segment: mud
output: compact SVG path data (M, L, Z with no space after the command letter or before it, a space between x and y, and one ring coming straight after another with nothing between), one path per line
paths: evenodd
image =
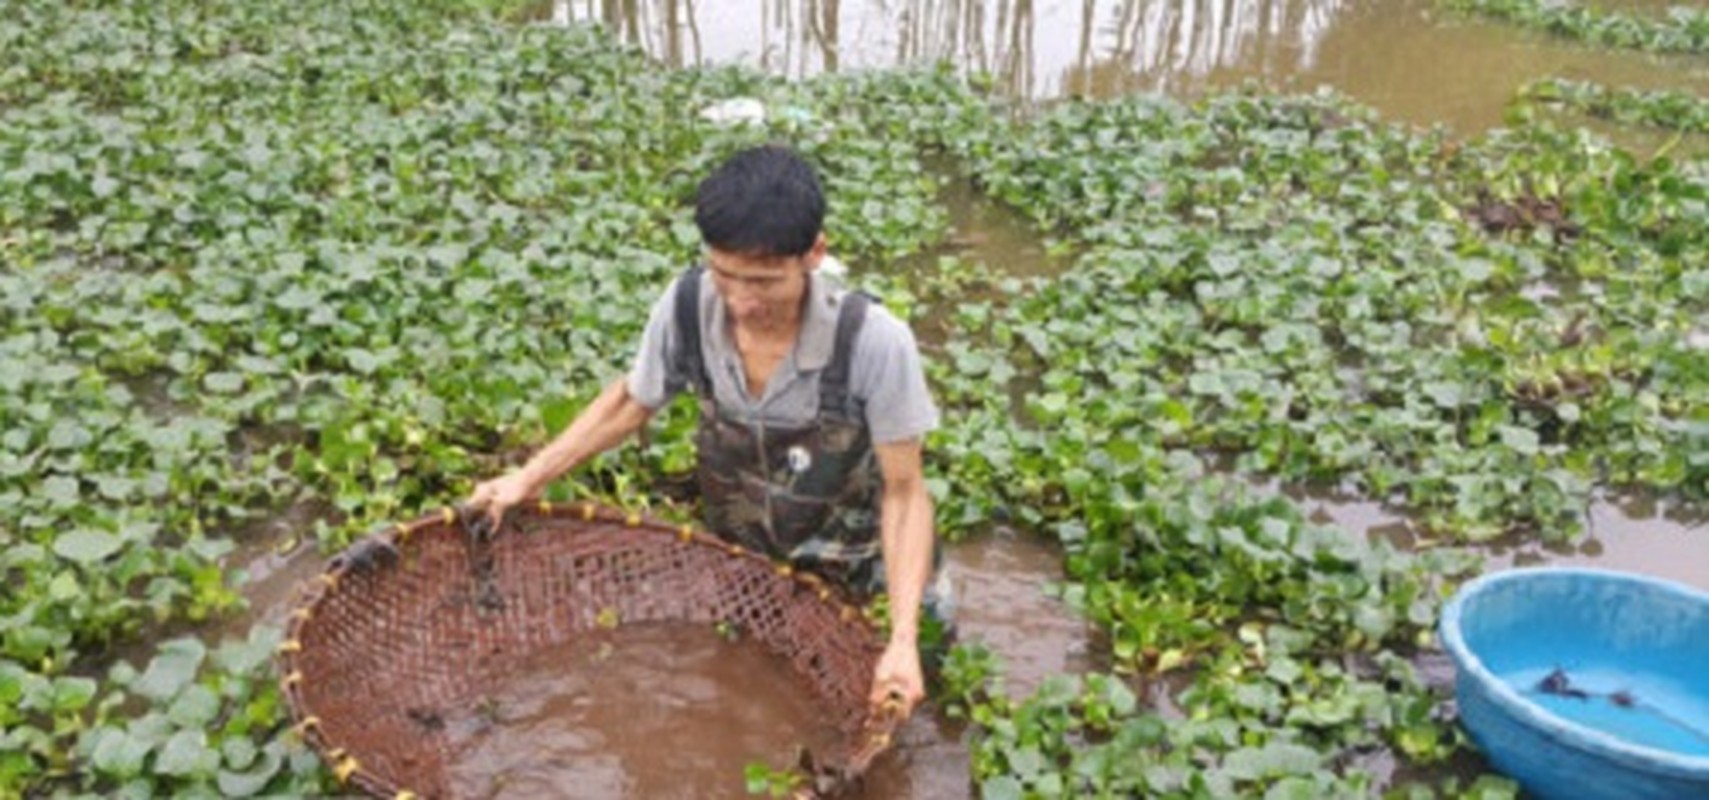
M782 770L796 765L801 747L816 753L831 753L838 736L824 725L807 686L755 642L725 640L709 628L684 625L645 625L617 629L567 647L540 651L498 681L492 694L444 721L452 742L452 782L460 798L658 797L746 798L744 773L750 763Z

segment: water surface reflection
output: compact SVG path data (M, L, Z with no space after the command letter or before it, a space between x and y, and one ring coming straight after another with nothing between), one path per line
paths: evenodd
M823 72L950 63L970 72L983 73L1010 96L1037 99L1160 91L1185 94L1256 80L1277 89L1304 90L1331 85L1394 118L1424 125L1440 122L1467 132L1497 125L1518 86L1553 75L1645 89L1668 88L1709 95L1709 64L1703 60L1600 50L1519 28L1441 13L1430 0L761 0L555 0L553 18L560 23L601 23L671 67L739 62L794 79Z

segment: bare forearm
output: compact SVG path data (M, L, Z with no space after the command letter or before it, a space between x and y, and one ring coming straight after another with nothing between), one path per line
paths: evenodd
M920 607L932 567L934 537L932 505L923 480L914 479L895 486L886 486L881 509L882 544L892 623L892 641L917 642Z
M652 415L652 411L634 400L628 393L626 378L620 377L607 386L595 400L579 414L569 427L529 460L522 470L536 488L542 487L600 453L612 448L645 425Z

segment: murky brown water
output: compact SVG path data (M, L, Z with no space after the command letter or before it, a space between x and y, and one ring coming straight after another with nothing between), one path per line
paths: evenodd
M1007 687L1015 698L1030 695L1048 675L1108 669L1108 655L1093 626L1048 592L1050 585L1064 580L1062 551L1038 536L1000 526L995 530L949 548L950 570L956 594L956 617L960 637L965 641L982 643L1003 660Z
M248 604L246 610L219 625L211 639L216 642L226 638L244 639L255 624L266 624L282 628L298 587L324 570L328 559L317 551L313 529L314 520L325 511L314 503L298 503L270 519L255 523L236 535L238 546L225 560L227 569L243 577L233 582Z
M1521 544L1499 543L1477 549L1486 555L1486 569L1496 570L1535 565L1586 566L1642 574L1709 589L1709 516L1703 512L1659 503L1653 499L1602 497L1593 502L1583 518L1584 534L1573 544L1547 545L1533 541ZM1280 491L1295 500L1314 522L1333 525L1368 538L1386 540L1402 549L1413 550L1429 544L1400 509L1357 496L1291 486L1279 488L1273 480L1256 484L1270 491Z
M947 556L955 599L958 634L963 642L983 644L1002 660L1006 687L1016 699L1030 695L1048 675L1081 673L1108 668L1107 652L1089 623L1047 592L1050 584L1064 580L1062 552L1058 546L1038 536L1002 527L948 547ZM963 728L930 712L929 707L903 727L891 752L875 763L859 794L873 800L971 797L970 759L962 738Z
M1439 122L1466 133L1497 125L1517 86L1552 75L1647 89L1667 87L1709 95L1709 61L1602 51L1519 28L1438 12L1432 0L834 0L554 0L553 17L560 22L600 22L670 66L741 63L792 77L839 71L950 62L966 70L987 73L1010 95L1032 99L1123 94L1141 91L1188 93L1255 80L1274 88L1302 90L1331 85L1395 119L1425 126ZM1659 0L1624 0L1625 7L1660 14Z
M1056 276L1071 265L1071 259L1053 255L1045 242L1021 212L978 191L969 178L957 175L952 164L946 161L928 165L936 175L943 176L944 182L937 199L949 217L949 232L941 245L909 259L903 266L922 275L936 267L940 258L948 256L965 262L981 264L1001 275L1023 278Z
M727 641L702 625L643 625L616 629L568 647L538 652L501 680L488 697L444 721L452 743L452 781L457 798L559 798L746 797L744 770L751 763L782 769L796 765L799 747L827 754L838 738L814 705L812 691L756 641Z

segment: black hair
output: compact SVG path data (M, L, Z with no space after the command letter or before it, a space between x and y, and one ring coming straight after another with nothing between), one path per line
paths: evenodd
M751 256L798 256L810 251L821 232L826 208L820 182L814 170L792 150L774 144L741 151L725 162L698 185L695 220L705 244L719 250Z

